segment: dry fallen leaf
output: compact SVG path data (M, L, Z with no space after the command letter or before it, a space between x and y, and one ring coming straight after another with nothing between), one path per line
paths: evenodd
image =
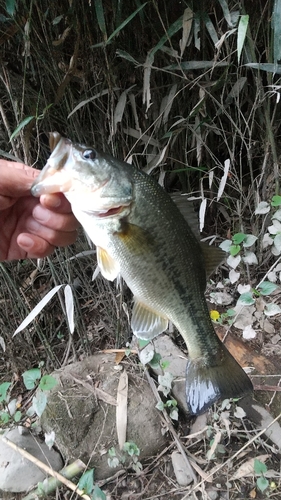
M121 451L126 441L127 423L127 415L128 393L128 376L126 370L123 370L120 376L117 391L117 396L116 419L116 425L118 441L119 447Z
M254 463L255 459L259 460L259 461L264 463L269 457L270 455L266 454L265 455L261 455L254 458L252 458L243 463L236 471L230 479L231 480L235 480L240 479L247 476L251 476L254 475Z

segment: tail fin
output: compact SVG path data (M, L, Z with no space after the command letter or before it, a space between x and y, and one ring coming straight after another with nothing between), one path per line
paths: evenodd
M219 399L231 398L236 397L241 397L253 391L253 385L249 378L240 365L236 361L222 343L222 350L220 354L221 363L214 366L208 365L207 359L193 360L188 358L186 370L186 391L187 405L191 414L196 415L203 413L215 402Z

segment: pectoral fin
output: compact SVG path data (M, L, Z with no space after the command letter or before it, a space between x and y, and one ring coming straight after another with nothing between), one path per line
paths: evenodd
M115 261L105 250L100 247L97 247L97 261L102 275L107 279L111 281L113 281L118 275L120 271L119 263Z
M168 325L168 321L166 317L161 316L157 313L142 303L136 298L135 299L132 314L131 326L134 334L139 338L148 340L152 339L167 329Z

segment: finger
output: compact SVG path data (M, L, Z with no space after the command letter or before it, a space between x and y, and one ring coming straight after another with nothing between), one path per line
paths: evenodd
M41 258L46 257L52 254L56 246L50 244L50 243L43 239L38 236L27 233L21 233L17 239L17 243L20 248L26 252L26 258Z
M3 161L0 160L1 173L0 184L0 195L4 197L18 198L19 197L30 195L30 189L32 184L34 180L38 175L39 171L27 166L23 164Z
M42 225L54 230L70 232L75 230L79 227L79 223L75 218L72 213L57 213L52 210L43 207L38 203L34 208L32 214L35 220Z
M45 207L61 213L67 213L71 212L71 206L69 202L66 198L62 193L56 193L54 194L45 194L40 196L40 201L41 205Z
M66 246L73 243L76 239L77 235L77 231L75 230L62 231L61 229L57 230L52 227L48 227L40 223L33 218L29 217L26 222L26 227L27 231L31 234L39 237L45 240L49 243L54 246Z

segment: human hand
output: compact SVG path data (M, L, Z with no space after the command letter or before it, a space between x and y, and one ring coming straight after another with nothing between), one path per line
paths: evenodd
M31 186L39 171L20 163L0 160L0 261L30 258L40 258L50 255L56 246L65 246L71 244L75 241L79 224L72 213L70 204L62 194L43 195L38 199L33 197L30 192Z

